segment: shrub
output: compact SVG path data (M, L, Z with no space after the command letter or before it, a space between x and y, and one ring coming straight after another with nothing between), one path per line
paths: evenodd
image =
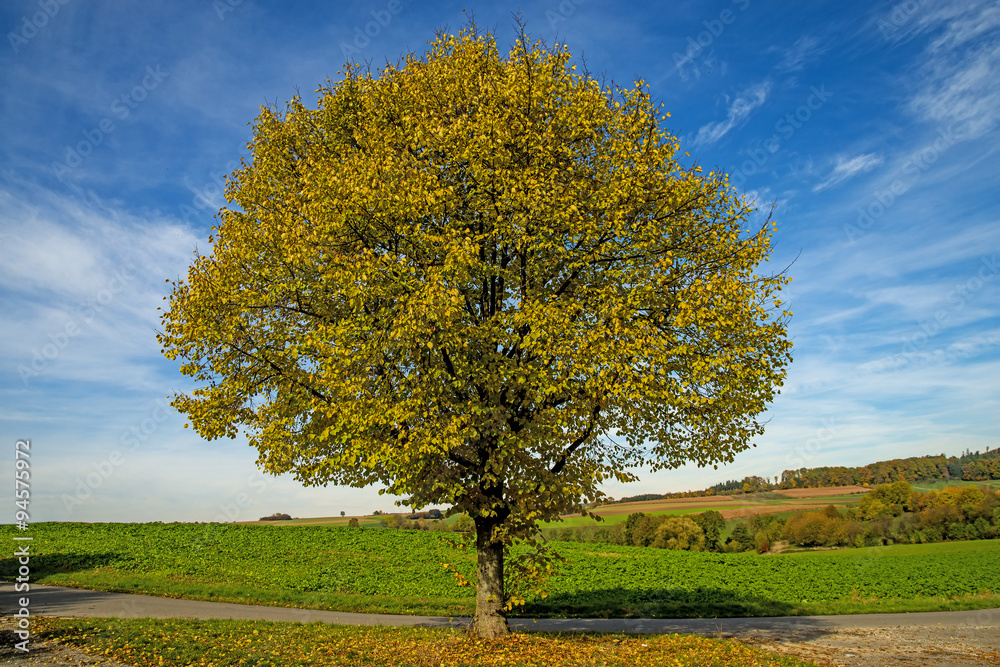
M463 513L458 518L454 524L452 529L456 532L465 533L473 533L475 530L475 522L467 513Z
M656 538L656 532L660 525L666 520L665 516L642 515L635 526L632 532L632 544L636 546L651 546Z
M791 516L785 523L783 532L785 539L802 546L812 546L831 545L837 542L836 530L840 521L826 516L821 512L804 512Z
M705 544L705 536L700 526L688 517L671 517L662 522L656 529L655 538L652 543L652 547L681 550L698 551L703 551Z

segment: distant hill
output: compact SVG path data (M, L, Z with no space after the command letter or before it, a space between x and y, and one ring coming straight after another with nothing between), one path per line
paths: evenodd
M859 467L829 467L805 468L783 471L779 482L777 478L773 481L758 476L746 477L741 480L730 480L699 491L658 494L643 494L620 499L614 502L631 502L657 500L673 498L724 495L799 488L862 485L873 486L902 480L914 482L960 480L975 481L1000 479L1000 449L988 450L982 453L966 451L958 456L947 457L943 454L882 461Z
M942 481L957 480L976 481L1000 479L1000 448L981 453L967 451L958 456L946 457L945 455L916 457L879 462L860 467L825 467L784 471L779 488L787 488L858 484L876 485L898 481Z

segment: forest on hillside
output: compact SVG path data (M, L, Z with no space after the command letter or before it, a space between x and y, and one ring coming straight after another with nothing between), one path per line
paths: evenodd
M799 488L811 488L833 486L872 486L900 481L915 482L983 481L1000 479L1000 448L988 449L984 452L964 452L958 456L932 455L882 461L859 467L847 467L843 466L808 468L783 471L780 480L751 476L714 485L705 490L658 494L644 494L622 498L614 502L623 503L685 497L728 495Z
M779 513L757 514L738 521L724 539L726 522L720 512L714 510L681 516L632 513L625 521L607 525L589 525L564 528L552 533L551 537L566 541L593 542L680 550L728 552L750 551L767 552L778 541L801 547L865 547L898 544L917 544L959 540L995 539L1000 535L1000 491L972 486L950 487L924 492L914 490L908 482L901 480L888 484L878 485L862 497L857 506L841 511L832 504L819 511L804 511L785 516Z

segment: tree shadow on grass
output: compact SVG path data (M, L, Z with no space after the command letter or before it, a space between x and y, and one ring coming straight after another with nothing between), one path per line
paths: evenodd
M132 565L132 560L123 554L111 552L103 553L65 553L30 555L27 563L30 573L31 580L35 581L48 575L61 574L92 570L104 567L127 568ZM14 581L23 565L17 558L5 558L0 561L0 580Z
M515 611L517 616L586 618L710 618L780 616L795 615L795 606L786 602L715 588L699 588L691 589L669 588L642 590L638 591L619 588L611 588L556 594L544 599L533 600Z

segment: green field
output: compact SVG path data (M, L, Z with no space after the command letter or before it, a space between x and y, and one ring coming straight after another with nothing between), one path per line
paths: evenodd
M448 615L471 615L474 590L457 586L442 564L450 563L471 575L472 556L449 547L442 533L312 526L285 526L214 524L96 524L45 523L32 525L32 578L33 582L198 599L350 611ZM816 614L1000 607L1000 540L862 550L823 551L785 556L699 553L559 541L553 545L568 561L551 584L549 598L531 601L520 613L531 616L698 617ZM15 559L0 560L0 577L10 578L16 570Z
M603 518L599 521L589 517L565 516L557 521L541 523L543 533L553 540L561 529L568 528L608 526L625 521L632 511L658 516L662 515L677 516L695 514L708 511L749 510L757 514L767 514L785 518L797 512L814 510L819 512L825 505L832 504L848 508L856 506L863 495L855 493L835 494L801 499L791 498L772 491L733 496L708 497L614 504L601 506L594 511ZM742 518L727 520L723 539L732 533L733 528ZM685 506L694 503L702 506L695 507Z
M912 488L917 491L923 491L940 490L948 486L957 487L964 487L968 486L977 487L986 486L993 490L1000 490L1000 480L988 480L976 481L956 480L942 481L926 482L915 482L911 483Z
M622 514L604 515L600 521L588 517L574 516L563 517L558 521L545 522L541 525L545 528L554 528L559 529L568 527L589 526L609 526L627 520L628 514ZM715 509L724 509L719 508L684 508L649 511L644 513L654 515L678 515L695 514ZM735 505L729 502L725 509L738 509L752 507L748 505Z
M995 552L1000 551L1000 539L960 541L915 544L900 544L874 547L796 550L784 552L779 556L834 556L863 558L886 555L899 556L983 552Z
M855 506L862 496L856 493L836 494L836 487L830 487L831 493L826 496L804 499L791 498L775 492L764 492L726 496L710 496L681 499L670 499L637 503L616 503L600 506L593 511L604 518L600 521L577 515L566 515L556 520L541 523L543 530L585 526L609 526L627 519L628 513L639 512L654 515L680 515L693 514L711 510L736 510L751 509L758 513L782 513L787 506L815 505L817 510L826 504L835 504L850 507ZM241 522L250 525L298 526L309 525L346 526L352 517L333 516L266 522ZM386 516L365 515L356 517L362 527L379 527ZM441 520L444 525L449 526L455 522L457 515ZM693 503L698 503L697 507L689 507Z

